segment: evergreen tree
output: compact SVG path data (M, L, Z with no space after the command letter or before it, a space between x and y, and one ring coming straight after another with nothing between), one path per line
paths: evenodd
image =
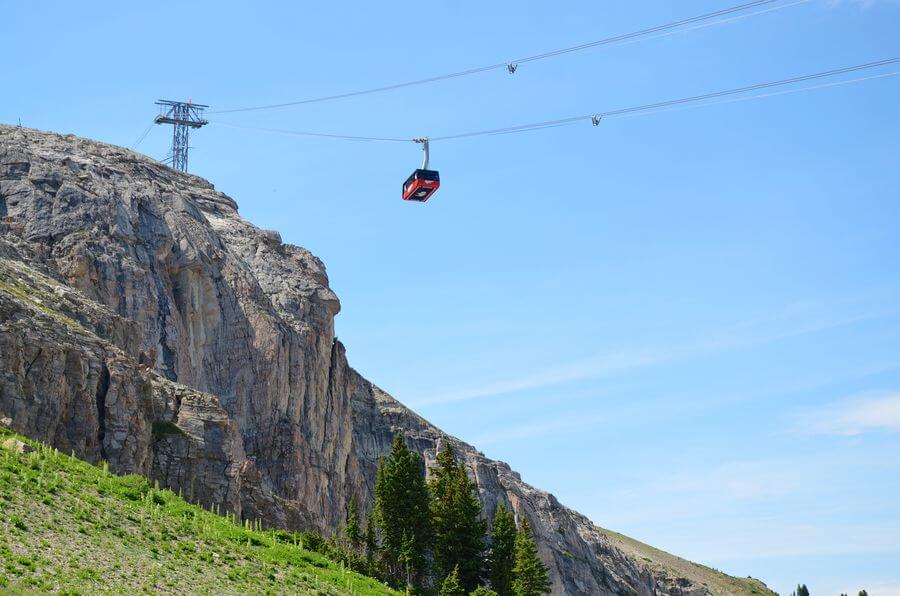
M377 573L375 562L375 557L378 547L376 532L376 523L374 513L370 510L366 516L366 525L363 536L363 544L366 570L368 575L375 576Z
M485 586L481 585L471 592L469 596L498 596L497 592Z
M402 435L398 434L395 438L389 455L382 458L378 471L375 489L375 519L381 535L381 559L385 579L395 587L404 583L417 588L422 587L428 571L428 559L432 537L430 521L428 489L424 477L424 467L421 457L416 453L409 450Z
M411 532L404 530L402 537L401 547L398 558L399 565L402 575L403 581L407 588L407 592L411 588L416 588L418 583L416 581L417 570L416 566L419 555L416 550L415 537Z
M523 518L522 529L516 534L515 547L515 564L513 570L513 579L512 588L514 596L539 596L550 592L551 585L547 573L547 569L539 559L537 553L537 548L527 519Z
M512 577L515 560L515 544L517 532L513 513L507 509L505 503L500 502L494 517L491 536L491 550L488 558L489 576L491 586L498 596L512 596Z
M806 585L802 584L797 586L796 592L796 596L809 596L809 591Z
M436 583L440 582L456 568L459 582L466 594L480 584L484 566L484 552L487 527L482 515L482 505L468 476L464 465L457 462L453 447L448 444L438 454L436 467L432 468L432 477L429 483L429 491L431 495L431 514L434 531L434 567Z
M344 530L344 535L349 544L350 549L357 553L362 540L362 534L360 528L355 496L351 496L347 506L346 515L346 520Z
M859 590L858 596L868 596L868 594L866 590L864 589L860 591Z
M462 587L459 580L459 571L458 566L455 566L451 572L446 577L442 583L439 593L439 596L466 596L466 592Z

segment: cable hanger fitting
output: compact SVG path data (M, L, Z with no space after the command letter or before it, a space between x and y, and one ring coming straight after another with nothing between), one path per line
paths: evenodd
M413 142L419 143L423 145L423 149L424 157L423 161L422 170L427 170L429 163L429 137L421 137L419 138L414 138Z

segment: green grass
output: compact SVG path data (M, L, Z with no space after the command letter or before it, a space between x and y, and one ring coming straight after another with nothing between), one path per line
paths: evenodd
M621 534L597 527L597 530L607 536L611 543L639 565L648 568L659 578L669 578L677 582L677 578L685 578L700 586L705 586L714 596L771 596L775 594L762 581L752 578L741 578L730 576L712 568L685 560Z
M69 327L81 330L84 330L83 326L78 322L46 305L40 292L35 287L20 283L13 280L6 281L0 280L0 291L7 293L13 297L25 302L30 306L50 316Z
M66 594L112 592L235 594L239 593L396 594L373 579L355 573L317 553L303 549L301 535L255 529L188 503L170 491L157 489L142 476L116 476L106 471L106 466L96 467L0 429L0 445L11 436L35 447L30 454L0 447L0 593L62 592Z

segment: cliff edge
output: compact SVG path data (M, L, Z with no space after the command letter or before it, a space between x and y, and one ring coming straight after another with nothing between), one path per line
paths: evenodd
M594 526L586 517L561 505L551 494L529 486L506 464L488 459L473 447L443 433L351 369L334 331L334 318L340 307L321 262L306 249L282 243L278 232L261 230L240 217L237 204L206 181L121 148L71 136L0 125L0 419L17 432L93 462L106 460L117 473L141 473L203 505L216 504L244 519L262 519L267 526L333 532L340 526L349 497L370 504L378 461L398 431L430 462L442 442L451 442L464 458L491 518L499 501L529 520L536 535L540 556L549 567L555 594L653 594L768 593L764 585L750 580L718 581L720 574L691 563L691 573Z

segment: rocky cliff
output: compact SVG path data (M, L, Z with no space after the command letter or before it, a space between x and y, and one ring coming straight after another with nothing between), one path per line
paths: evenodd
M340 307L321 262L306 249L282 243L278 233L259 229L239 217L237 204L206 181L127 150L71 136L0 126L0 419L16 431L92 461L107 460L114 471L142 473L206 506L215 504L246 519L261 519L269 526L332 532L339 526L351 494L361 503L370 503L378 460L398 431L430 462L441 443L451 441L464 456L490 517L501 500L528 519L536 532L541 556L550 568L556 594L701 594L718 591L703 579L680 576L630 554L583 516L561 505L552 495L528 485L504 463L487 459L477 450L440 431L352 370L334 333L334 318Z

